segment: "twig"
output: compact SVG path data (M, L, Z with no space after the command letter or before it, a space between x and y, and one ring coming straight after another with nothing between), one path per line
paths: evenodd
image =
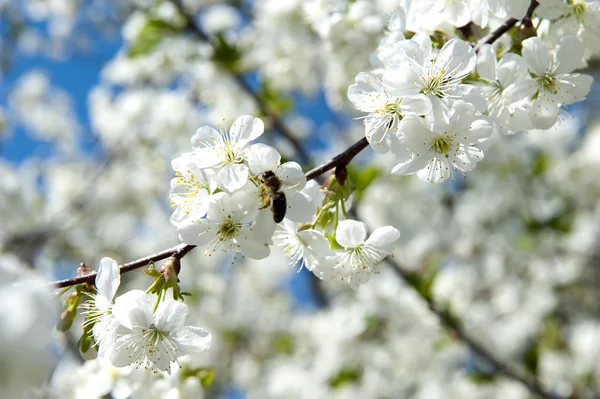
M182 258L194 248L196 247L195 245L181 244L149 256L144 257L134 261L120 265L120 275L136 269L146 266L151 262L155 262L174 256L180 259ZM92 273L87 275L56 281L49 284L55 288L62 288L84 283L94 283L95 278L97 273Z
M494 31L479 41L473 49L477 52L485 44L493 44L497 40L505 33L513 27L520 20L512 18L508 20ZM520 21L522 22L528 20L530 20L536 7L539 5L536 0L531 0L530 5L527 11L525 17Z
M362 138L356 142L347 149L334 157L329 161L309 171L306 175L306 180L311 180L336 167L340 165L346 165L357 155L364 149L368 146L368 142L366 138Z
M457 319L451 316L448 312L440 310L438 306L430 296L426 295L422 295L418 288L410 277L410 273L396 262L386 258L385 263L404 281L412 288L416 291L419 296L426 302L428 307L438 318L445 328L451 331L478 356L486 360L489 364L493 366L497 372L524 385L530 392L544 399L564 399L562 396L546 391L535 378L529 378L511 366L501 361L488 349L471 338L462 327Z

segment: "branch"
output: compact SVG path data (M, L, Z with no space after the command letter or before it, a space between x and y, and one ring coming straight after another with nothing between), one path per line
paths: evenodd
M548 399L563 399L562 396L546 391L536 379L527 377L520 372L496 357L491 351L481 344L472 339L463 328L458 320L446 311L440 309L431 296L422 294L411 277L409 272L400 265L386 257L385 263L405 282L426 302L428 307L438 318L444 327L452 332L479 357L484 359L495 368L497 372L524 385L530 392L541 398Z
M494 31L479 41L473 49L477 52L485 44L493 44L497 40L505 33L513 27L520 20L511 18L508 20ZM539 5L536 0L531 0L530 4L525 16L521 21L522 22L530 20L536 7Z
M181 244L174 247L162 251L149 256L144 257L134 261L120 265L120 275L136 269L146 266L151 262L156 262L171 257L175 257L179 259L183 258L189 252L196 247L195 245ZM49 284L55 288L62 288L84 283L94 283L97 272L95 272L87 275L56 281Z
M228 68L227 72L229 72L237 84L246 94L252 98L262 114L269 118L274 129L280 133L284 138L290 142L302 163L306 165L310 164L310 158L300 142L288 128L277 113L272 112L267 105L263 102L246 81L241 73ZM210 45L214 48L214 42L202 29L198 24L192 15L188 14L179 0L171 0L182 16L185 20L188 31L195 35L200 40Z
M364 149L368 146L368 142L366 138L363 137L347 149L334 157L329 161L309 171L306 175L307 181L314 179L319 176L328 171L340 165L348 165L350 161Z

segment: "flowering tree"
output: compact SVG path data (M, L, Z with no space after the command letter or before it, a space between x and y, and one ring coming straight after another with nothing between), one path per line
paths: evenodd
M596 176L600 132L583 110L593 84L594 57L600 49L600 2L587 0L355 1L283 1L225 2L181 1L49 2L29 1L0 4L5 25L3 70L28 50L56 58L117 29L124 41L88 95L89 126L77 121L72 101L39 70L24 75L11 90L8 103L0 109L3 132L20 127L53 146L52 157L33 156L17 165L2 161L0 288L1 386L4 397L91 398L195 398L199 397L314 398L600 398L600 304L597 256L600 245L600 181ZM94 151L80 149L86 128L94 134ZM338 123L318 125L323 113L330 113Z

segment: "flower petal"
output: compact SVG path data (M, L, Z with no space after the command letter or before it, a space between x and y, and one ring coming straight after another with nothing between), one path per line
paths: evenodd
M189 309L184 303L171 299L167 299L160 303L154 314L154 324L159 331L168 332L173 332L178 331L184 327L189 315Z
M205 351L210 347L212 339L210 332L200 327L186 326L177 332L176 336L176 340L178 348L178 355L182 355L192 353L197 353Z
M551 62L548 45L543 40L538 37L532 37L522 41L522 55L527 63L530 70L539 76L543 76L549 68Z
M391 226L385 226L379 228L375 230L367 240L364 244L371 246L380 251L390 254L396 246L396 242L400 236L400 232L395 228Z
M242 140L243 141L250 141L255 139L262 135L264 131L264 124L262 120L258 118L255 118L249 115L245 115L237 118L230 128L230 137L233 142Z
M146 328L150 326L153 320L152 301L151 296L140 290L132 290L116 298L115 303L112 309L112 313L117 319L121 325L128 329L132 330L136 327L141 327Z
M268 170L275 171L280 164L281 156L279 152L273 147L260 143L258 144L253 144L249 149L245 157L248 163L252 175L257 175Z
M336 231L336 240L342 247L347 248L354 248L360 244L364 242L367 235L367 229L364 223L353 220L344 220L338 224Z
M98 294L106 298L111 302L120 284L120 270L116 261L109 257L105 257L101 259L98 272L95 279L95 283L98 291Z
M246 182L248 178L248 167L244 164L235 164L231 163L226 165L218 171L217 177L219 182L219 186L227 191L232 192L242 187Z
M288 208L285 217L297 223L309 223L315 215L316 209L315 203L310 200L310 198L301 192L296 192L291 194L286 194Z

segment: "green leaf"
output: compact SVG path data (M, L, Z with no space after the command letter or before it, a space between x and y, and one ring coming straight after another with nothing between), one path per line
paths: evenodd
M472 370L474 371L469 371L468 375L470 379L474 382L478 384L488 384L493 383L496 379L496 375L495 373L491 373L478 370Z
M239 64L241 57L241 52L234 46L228 43L222 34L218 33L220 34L215 35L216 41L213 45L214 51L212 55L212 60L217 63L223 66L227 69L235 72L239 71Z
M536 376L538 372L539 360L539 342L533 342L529 347L525 353L523 354L522 359L524 365L527 371Z
M382 173L380 169L374 166L368 166L359 168L350 166L348 168L348 173L349 179L352 183L354 187L354 193L359 201L363 194L373 181Z
M162 20L156 19L149 19L139 33L135 40L129 45L128 56L132 58L150 53L154 49L158 46L165 37L170 37L179 32L183 29L181 28L170 24Z
M358 382L362 379L363 372L362 368L356 367L347 367L340 370L338 374L330 378L329 385L333 388L338 388L344 385L353 383Z
M288 97L284 97L281 91L273 87L267 80L263 80L259 89L257 95L261 102L265 104L271 113L276 114L280 114L292 109L294 104L292 100Z
M212 383L214 379L215 375L215 368L202 367L192 368L186 365L183 365L181 370L180 377L182 381L188 378L198 378L202 386L205 388L209 387Z
M290 355L294 353L295 349L295 345L294 338L291 334L283 333L279 333L281 334L276 334L272 342L272 346L275 351L279 353L282 353Z

